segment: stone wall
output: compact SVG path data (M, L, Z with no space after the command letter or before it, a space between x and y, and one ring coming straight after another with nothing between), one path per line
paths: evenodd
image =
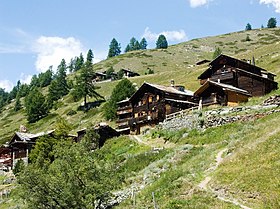
M248 106L231 107L227 107L219 108L203 112L195 111L184 115L180 114L176 117L170 120L170 119L159 124L159 128L164 129L175 131L185 128L188 129L207 129L205 128L220 126L225 124L232 123L238 121L245 121L254 120L268 115L280 111L279 107L280 105L280 96L272 96L264 101L262 105Z

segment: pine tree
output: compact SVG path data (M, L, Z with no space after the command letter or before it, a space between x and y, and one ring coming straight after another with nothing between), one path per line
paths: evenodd
M121 47L120 45L115 38L113 38L109 46L108 58L112 57L117 56L121 53Z
M134 50L140 50L141 48L140 44L138 40L136 40L134 48Z
M37 76L38 75L33 75L31 79L30 86L29 84L31 90L32 89L33 89L40 86L39 80Z
M20 100L20 95L18 91L16 98L16 102L14 107L14 111L16 112L20 110L22 107Z
M147 42L145 38L143 37L140 42L140 49L143 50L147 49Z
M48 95L48 99L49 107L51 107L54 101L56 101L69 93L69 87L66 79L67 75L66 73L67 69L66 63L64 59L63 58L59 66L58 67L57 72L55 76L54 80L52 80L48 90L49 91Z
M162 33L161 36L160 34L156 42L156 48L159 49L164 49L168 48L168 44L166 38Z
M46 116L47 116L48 112L48 109L46 103L45 98L38 88L34 88L26 97L25 100L25 104L27 116L27 119L29 123L33 123L37 121Z
M80 56L75 58L75 63L74 70L75 72L81 69L84 64L84 60L83 55L84 54L80 53Z
M137 50L135 48L136 41L137 41L135 37L133 37L130 39L130 43L129 43L131 51Z
M104 105L104 115L107 120L111 120L116 118L117 102L118 102L125 99L129 97L136 91L135 87L129 80L125 78L119 82L113 90L109 101Z
M131 51L130 45L128 44L125 49L125 53Z
M52 80L53 74L52 70L52 66L50 66L48 70L46 72L42 73L39 74L38 77L39 86L41 87L45 87L49 85L50 85L50 84Z
M248 23L245 28L246 31L251 30L252 30L252 27L250 23Z
M275 28L277 26L277 22L276 18L271 18L268 20L267 27L268 28Z
M81 70L81 71L80 75L76 77L76 84L73 91L72 92L72 96L73 96L75 100L77 100L81 98L84 98L84 110L86 111L88 110L87 103L87 98L88 96L93 97L97 99L99 98L103 98L101 95L96 92L96 88L97 89L94 85L93 80L95 78L95 74L93 71L92 67L92 63L93 55L91 50L89 50L87 56L87 60Z

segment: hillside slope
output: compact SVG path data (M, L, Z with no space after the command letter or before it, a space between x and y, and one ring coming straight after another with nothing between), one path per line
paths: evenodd
M195 91L200 86L197 77L206 67L206 65L200 66L195 66L195 62L205 59L211 60L215 47L220 47L225 54L244 59L250 59L254 56L256 60L256 64L276 74L280 76L280 55L279 51L280 47L279 41L280 35L280 28L275 29L260 29L248 31L244 31L216 36L197 39L171 46L167 49L159 50L154 49L142 51L136 51L128 53L102 61L94 65L93 70L98 71L106 70L112 66L116 72L122 68L128 68L141 74L139 77L131 78L131 81L135 83L139 86L145 81L158 84L169 85L170 80L174 79L175 83L185 85L187 89ZM58 109L51 111L50 115L34 124L28 124L23 110L16 113L13 111L14 101L5 107L3 112L0 113L0 124L1 128L0 135L0 144L8 140L21 124L27 126L30 132L38 132L48 130L54 128L54 124L58 116L66 118L73 126L73 134L77 130L85 127L90 123L95 124L105 120L102 116L102 106L91 110L87 113L76 110L82 101L74 102L71 97L68 95L59 101L58 105ZM97 84L100 86L99 93L108 98L118 81ZM150 67L156 73L149 75L144 75ZM72 110L77 111L77 114L71 115L67 115ZM75 75L71 74L68 79L73 79ZM250 41L246 41L246 36L250 36ZM279 76L275 80L280 80Z
M261 119L257 119L249 122L238 122L214 128L210 128L203 132L198 132L192 133L180 139L179 144L188 143L192 148L186 151L177 151L178 155L170 162L163 163L168 169L164 172L158 175L153 175L154 181L148 185L136 195L134 200L129 199L121 203L117 208L153 208L154 204L152 194L154 191L156 204L161 208L248 208L280 208L280 186L279 160L280 156L279 151L279 144L280 128L273 125L280 122L279 112ZM150 143L157 140L147 137L145 142ZM175 147L179 147L178 143Z

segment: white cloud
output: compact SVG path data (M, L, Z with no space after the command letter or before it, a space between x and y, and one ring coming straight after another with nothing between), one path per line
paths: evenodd
M81 53L85 54L82 43L78 40L72 37L65 38L57 37L50 37L42 36L37 39L35 44L33 48L36 53L38 53L36 63L35 61L35 66L38 72L44 72L50 67L48 66L53 66L55 70L60 63L63 58L65 59L66 63L69 63L70 59L73 58Z
M20 78L21 83L30 84L32 77L32 75L26 75L23 73L21 73Z
M280 13L280 0L260 0L260 4L267 4L268 5L272 4L272 6L277 10L274 10L278 13Z
M2 88L6 90L4 91L8 91L8 92L12 90L13 86L14 86L12 82L8 80L0 80L0 88Z
M194 8L205 5L211 1L209 0L189 0L190 4L190 6Z
M159 35L162 34L166 37L168 41L186 41L187 39L187 38L186 34L184 30L174 31L163 31L159 33L154 33L148 28L150 27L146 27L146 28L142 37L144 37L149 41L155 41L157 40Z

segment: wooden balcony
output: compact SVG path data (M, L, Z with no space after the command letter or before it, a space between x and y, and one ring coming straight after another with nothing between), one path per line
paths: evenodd
M213 81L218 81L219 78L220 80L220 81L233 79L234 77L234 76L233 72L224 72L226 73L215 74L217 75L212 75L210 79Z
M132 109L130 106L129 108L123 109L118 109L117 111L117 115L120 115L132 113Z

